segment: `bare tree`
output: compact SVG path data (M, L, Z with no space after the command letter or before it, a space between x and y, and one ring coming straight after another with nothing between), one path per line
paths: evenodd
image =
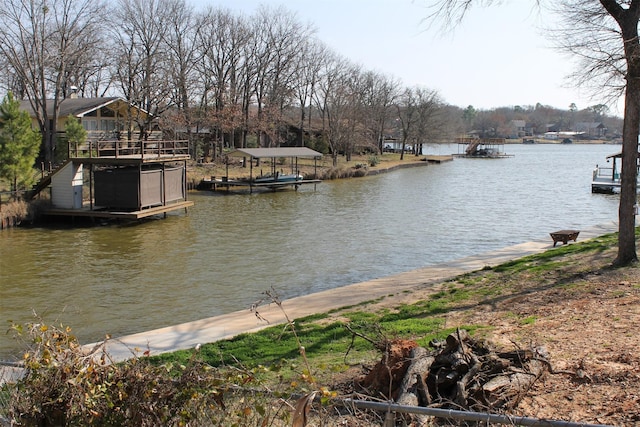
M259 141L260 145L278 144L282 141L277 140L284 109L295 97L294 87L297 70L303 65L302 56L306 42L315 31L311 26L300 23L296 16L282 7L273 10L262 5L254 19L254 33L257 38L255 57L257 66L254 87L257 106L257 117ZM261 141L262 137L269 135L268 141Z
M375 142L378 151L381 153L383 149L383 142L388 121L393 114L392 108L400 94L400 81L392 77L390 77L374 72L366 72L364 75L363 100L367 113L364 118L366 123L365 126L369 133L371 140Z
M397 114L401 128L401 134L402 138L401 145L401 154L400 159L403 160L407 143L411 138L415 138L416 130L419 124L420 118L420 97L420 88L406 88L396 104Z
M337 167L337 161L340 151L347 145L350 134L350 111L353 107L352 92L348 80L354 71L354 67L345 59L334 54L324 58L321 74L321 78L318 83L318 89L314 94L314 99L318 109L322 113L323 131L329 145L332 157L333 165Z
M3 0L0 6L0 24L3 29L0 33L0 52L10 67L15 78L14 84L20 87L22 93L28 100L35 114L42 136L42 149L44 160L53 161L55 144L56 126L60 102L65 98L66 79L75 73L73 68L79 65L88 52L94 51L96 41L100 38L101 24L104 20L104 3L85 0Z
M198 61L195 40L198 27L194 27L194 19L192 7L187 5L184 0L168 0L168 30L164 36L164 41L167 47L168 56L167 60L170 67L170 80L172 89L170 93L170 104L179 110L183 118L182 125L186 127L187 134L190 135L192 123L191 105L193 97L191 93L194 87L195 79L194 73L195 65Z
M578 55L586 72L578 73L578 82L589 80L597 82L601 90L607 93L610 99L624 93L625 104L624 112L621 184L619 211L619 230L618 253L613 265L626 265L637 260L635 237L635 211L637 192L638 160L638 137L640 133L640 41L638 37L638 26L640 22L640 0L562 0L554 10L564 17L565 23L560 33L567 40L563 44L565 49ZM488 5L500 2L496 0L442 0L437 3L433 13L429 18L443 21L448 25L459 22L473 4Z
M302 53L302 66L297 68L296 84L295 86L299 110L298 133L298 138L297 145L304 146L305 120L308 124L308 127L311 128L313 98L320 75L322 63L322 58L328 50L326 46L318 40L312 39L304 45L304 49Z
M119 0L113 8L113 27L119 58L117 65L117 78L121 91L129 102L150 114L134 116L129 115L136 123L140 130L139 138L146 139L151 131L152 120L170 106L171 80L167 72L171 68L168 58L168 49L166 42L168 36L173 8L172 0Z
M234 16L229 10L209 8L197 19L197 46L198 52L197 73L201 91L200 108L207 123L211 126L214 133L214 139L219 145L221 150L223 146L235 146L235 131L246 128L244 106L248 115L250 101L243 98L250 95L247 86L252 74L249 58L245 55L252 40L252 35L246 19L241 16ZM228 142L224 140L225 135L229 135Z
M418 113L419 119L415 129L414 142L414 154L417 156L421 154L423 145L436 138L444 126L444 122L442 114L442 102L439 95L436 91L419 88L417 89L418 107Z

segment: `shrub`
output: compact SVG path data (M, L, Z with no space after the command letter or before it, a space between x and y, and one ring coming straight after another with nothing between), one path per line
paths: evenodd
M197 349L188 364L177 366L167 364L159 366L152 365L146 356L133 358L123 363L113 363L104 351L104 342L89 351L80 346L68 327L52 327L38 322L24 326L13 325L13 330L19 335L27 334L32 343L31 348L25 352L23 359L27 374L10 389L8 414L13 422L29 425L130 425L141 426L202 424L202 420L209 422L216 419L220 422L230 415L226 412L224 398L236 382L248 384L255 378L253 374L237 370L227 372L211 368L198 360Z

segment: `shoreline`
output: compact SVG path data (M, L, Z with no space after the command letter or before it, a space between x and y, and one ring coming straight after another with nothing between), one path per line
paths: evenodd
M388 297L434 287L447 280L462 274L501 264L519 258L553 249L553 242L551 238L544 238L515 245L473 256L425 267L394 275L370 280L293 298L282 301L282 306L288 317L294 319L362 303L379 298ZM190 349L198 345L232 338L240 334L255 332L268 327L286 323L286 317L276 304L270 304L257 307L261 318L266 319L268 323L258 319L255 313L248 309L233 312L226 314L114 338L106 342L104 350L114 362L122 361L143 354L156 355L173 351ZM593 226L580 231L580 242L606 234L617 232L619 227L616 222ZM83 345L87 349L93 349L98 343Z
M283 300L281 305L289 318L294 319L360 304L380 298L392 298L427 289L437 290L438 285L457 276L497 265L554 248L552 239L548 237L518 244L480 254L384 277ZM229 339L241 334L255 332L268 327L287 323L285 315L275 303L258 306L261 321L250 308L221 315L112 338L105 342L103 349L93 356L98 357L103 353L114 363L145 355L153 356L174 351L191 349L198 345ZM619 231L617 221L590 227L580 231L580 242ZM0 361L0 385L6 382L15 382L21 378L23 371L18 362ZM88 353L103 342L94 342L82 346Z

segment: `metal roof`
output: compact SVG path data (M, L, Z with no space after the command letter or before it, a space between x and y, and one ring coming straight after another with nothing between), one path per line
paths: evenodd
M242 155L248 155L254 158L272 158L281 157L320 158L324 155L321 153L306 147L277 147L273 148L248 148L238 149L230 154L235 156Z

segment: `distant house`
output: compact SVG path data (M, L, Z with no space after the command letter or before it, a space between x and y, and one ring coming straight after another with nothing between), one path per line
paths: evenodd
M509 136L513 138L518 138L530 135L527 130L526 121L524 120L515 119L510 121L510 127Z
M546 127L546 133L552 132L554 133L561 132L562 130L561 125L556 123L552 123L550 124L546 124L545 129Z
M608 129L603 123L599 122L580 122L575 124L575 128L576 132L582 133L585 137L592 138L600 138L605 137Z
M82 98L70 97L61 101L56 126L58 134L64 134L65 125L70 114L80 120L87 133L88 140L107 140L130 139L138 139L140 128L138 124L146 121L149 116L148 112L131 104L122 98L115 97ZM37 125L36 116L28 101L21 101L21 109L29 112L35 125ZM53 100L47 100L48 115L53 115Z

